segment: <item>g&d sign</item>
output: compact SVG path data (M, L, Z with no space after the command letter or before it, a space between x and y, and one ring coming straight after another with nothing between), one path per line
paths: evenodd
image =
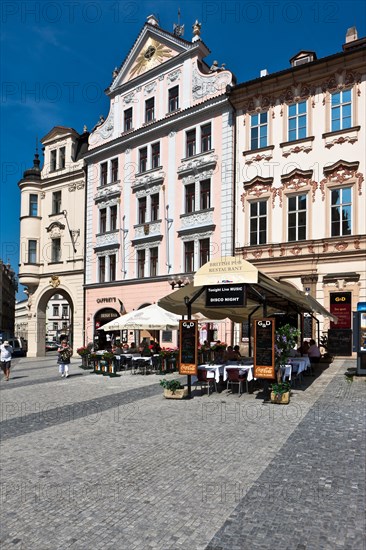
M254 377L256 378L275 379L275 358L274 347L275 323L273 319L261 319L259 320L255 320L254 325Z
M179 338L180 344L179 346L180 362L179 370L180 374L189 375L197 375L198 353L198 321L194 320L180 320L180 333Z
M225 284L220 286L207 286L206 291L206 307L241 307L245 306L246 302L246 284Z

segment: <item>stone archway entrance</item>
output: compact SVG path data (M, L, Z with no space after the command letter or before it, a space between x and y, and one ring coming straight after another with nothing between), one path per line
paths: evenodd
M62 296L68 303L70 311L69 320L68 335L72 348L74 344L74 304L69 292L63 289L57 288L47 289L40 297L35 309L35 331L36 339L29 339L28 344L28 356L41 357L46 355L45 349L46 333L46 311L49 300L56 294L62 295Z

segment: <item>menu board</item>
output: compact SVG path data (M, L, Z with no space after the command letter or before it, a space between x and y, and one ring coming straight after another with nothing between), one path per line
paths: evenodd
M337 323L330 321L330 329L336 329L334 330L345 329L351 329L352 305L352 292L338 292L336 293L330 293L330 312L337 317Z
M179 370L180 374L193 375L197 375L198 355L198 321L194 320L180 320L179 353L180 361Z
M328 341L327 348L329 353L339 356L352 356L352 330L346 329L328 329Z
M275 324L274 319L260 319L254 321L254 377L256 378L275 379L275 361L274 346Z

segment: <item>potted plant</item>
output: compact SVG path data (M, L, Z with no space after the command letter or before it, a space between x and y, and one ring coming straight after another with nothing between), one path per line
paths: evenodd
M81 357L82 361L81 368L86 369L90 368L89 367L89 363L90 351L88 348L88 347L83 346L77 349L77 354Z
M271 402L278 404L288 404L290 400L290 393L291 387L289 382L278 382L272 384L271 397Z
M165 380L160 380L160 384L164 389L164 397L168 399L182 399L188 396L188 389L182 386L179 380L175 379L171 380Z

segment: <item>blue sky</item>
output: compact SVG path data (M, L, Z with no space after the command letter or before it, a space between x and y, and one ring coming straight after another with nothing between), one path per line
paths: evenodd
M259 76L261 68L273 72L287 68L291 57L302 49L316 51L318 58L341 51L347 27L357 26L359 38L366 35L366 4L364 0L334 1L311 0L209 1L156 1L152 2L79 0L73 1L24 0L17 2L2 2L1 7L1 116L0 258L10 262L16 272L19 259L19 226L20 194L17 184L25 169L32 165L36 139L44 136L56 125L70 126L81 133L85 124L90 130L102 115L108 115L108 102L103 90L110 84L113 68L121 64L139 33L148 15L152 13L158 16L162 28L172 31L179 7L181 11L181 23L185 24L185 40L192 40L192 23L197 19L202 23L201 37L213 53L205 60L210 64L215 59L234 72L239 83Z

